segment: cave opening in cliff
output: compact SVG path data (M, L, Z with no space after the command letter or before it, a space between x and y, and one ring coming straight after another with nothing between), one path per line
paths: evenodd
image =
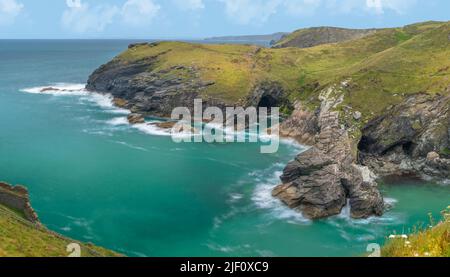
M258 108L267 108L269 114L271 113L271 109L275 107L278 107L279 103L278 103L279 101L275 98L270 95L264 95L266 96L262 96L258 104Z
M358 144L358 150L362 152L369 152L369 149L372 142L371 141L368 137L363 135L361 139Z

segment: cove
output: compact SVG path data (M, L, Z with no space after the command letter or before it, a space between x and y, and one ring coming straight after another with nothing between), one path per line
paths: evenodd
M381 186L385 199L394 207L382 217L363 220L351 220L346 212L334 218L312 222L285 207L270 195L272 188L280 182L278 178L286 163L303 149L284 141L276 154L259 154L259 144L174 144L168 134L150 126L128 126L125 112L111 106L110 99L97 95L87 94L83 89L86 79L93 70L125 49L131 41L89 41L0 41L1 74L0 85L0 179L12 183L25 184L29 188L33 204L43 222L51 229L79 240L92 242L132 256L361 256L369 243L382 243L385 236L395 231L399 233L406 232L421 222L428 223L428 212L439 217L439 212L448 205L449 186L405 181ZM54 86L67 89L65 93L40 94L37 87Z

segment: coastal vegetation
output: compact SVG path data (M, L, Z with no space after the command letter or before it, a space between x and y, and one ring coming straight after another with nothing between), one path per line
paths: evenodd
M80 257L116 257L120 256L118 253L96 246L90 243L83 243L67 238L49 230L38 221L36 216L32 222L26 215L27 211L21 209L12 207L1 202L15 203L18 197L25 197L9 190L4 183L0 188L0 257L67 257L77 250L73 248L68 248L69 245L75 243L80 247Z
M174 69L183 66L194 69L197 77L204 81L214 83L202 92L205 97L214 97L229 103L243 102L254 87L264 80L278 81L283 87L292 101L301 100L311 107L318 106L318 93L326 87L346 81L348 85L342 89L345 95L344 103L340 107L349 106L362 112L364 121L378 114L391 105L400 103L406 95L421 92L426 92L431 94L442 93L447 89L450 70L448 58L450 54L449 40L450 22L426 22L407 26L401 28L381 29L359 38L338 43L325 44L309 48L290 47L277 49L248 45L209 45L178 42L162 42L151 44L142 44L132 47L114 59L113 63L130 64L147 59L156 60L144 70L151 72L162 72L173 77L189 79L193 77L182 69ZM295 32L283 40L296 35Z
M390 239L382 249L382 256L385 257L450 257L450 206L442 212L442 220L436 224L435 220L430 216L430 223L425 226L421 226L413 228L412 233L406 238L398 238Z

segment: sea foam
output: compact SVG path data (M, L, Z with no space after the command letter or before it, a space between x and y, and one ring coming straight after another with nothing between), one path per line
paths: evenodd
M20 90L23 92L34 94L42 94L58 96L78 96L87 95L89 92L85 89L85 85L81 84L56 83L51 85L46 86L42 86L27 88Z
M51 95L60 97L67 96L80 96L80 101L83 103L87 102L95 105L110 113L124 114L128 114L131 112L127 110L115 107L113 103L113 97L108 94L103 94L87 91L84 84L60 83L55 83L45 86L39 86L35 87L27 88L20 90L22 92L34 94Z
M272 196L272 191L280 182L280 177L282 173L281 169L283 165L277 162L272 168L262 171L264 172L259 171L250 173L250 176L253 176L255 180L254 181L258 184L254 190L251 198L257 208L261 209L266 210L270 213L270 215L278 219L286 220L291 223L301 224L310 223L311 221L298 212L289 208L285 205L278 199Z

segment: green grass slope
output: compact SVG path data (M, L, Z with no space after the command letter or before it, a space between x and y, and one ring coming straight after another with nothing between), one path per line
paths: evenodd
M405 95L419 92L438 93L447 93L450 82L450 22L425 22L400 28L382 29L361 38L339 43L327 44L305 49L289 48L274 49L248 45L208 45L177 42L163 42L156 44L138 46L130 49L115 58L115 62L130 63L151 57L155 57L158 62L146 70L150 72L164 70L183 78L183 72L171 70L174 66L181 65L195 68L200 79L216 82L204 92L204 96L217 98L228 103L242 103L257 83L266 80L277 81L282 84L292 101L301 100L313 107L318 104L317 95L325 88L349 79L349 85L341 92L345 94L345 104L363 113L365 120L378 114L390 105L398 103Z
M81 257L114 257L120 255L112 251L101 248L90 244L86 244L68 239L50 231L43 227L40 227L27 221L18 213L9 209L4 206L0 205L0 257L66 257L70 255L66 250L68 245L72 243L78 243L81 247Z
M373 29L351 29L331 27L314 27L312 28L300 29L293 32L285 36L275 43L273 47L278 48L293 47L306 48L315 46L323 44L334 43L342 42L363 37L377 30Z

